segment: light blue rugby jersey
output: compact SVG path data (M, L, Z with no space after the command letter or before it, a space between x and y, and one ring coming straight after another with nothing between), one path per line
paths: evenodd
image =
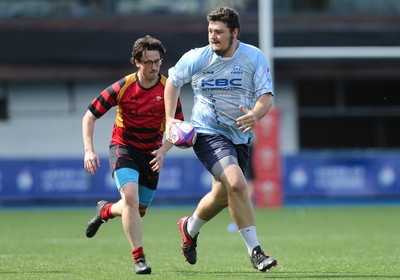
M249 138L254 135L251 131L245 133L239 129L236 123L236 119L244 114L239 109L239 104L252 110L256 101L259 96L268 92L273 93L273 85L270 70L269 72L268 63L261 50L251 45L239 42L239 47L232 58L222 58L214 53L210 45L200 48L193 49L184 54L174 67L170 68L168 73L170 82L177 87L181 87L190 81L194 92L194 103L191 120L197 131L201 133L214 134L221 134L228 138L235 144L241 144L248 143Z

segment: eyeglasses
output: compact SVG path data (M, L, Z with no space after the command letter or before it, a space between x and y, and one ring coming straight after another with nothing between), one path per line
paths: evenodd
M153 61L152 60L142 61L139 60L140 62L141 63L148 67L151 67L153 64L158 67L161 66L162 62L162 59L157 59Z

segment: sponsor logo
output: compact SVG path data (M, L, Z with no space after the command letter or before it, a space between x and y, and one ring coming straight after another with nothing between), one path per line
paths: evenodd
M222 89L228 87L232 87L241 88L242 86L242 79L238 78L231 79L227 79L221 78L223 79L203 79L201 82L201 86L203 90L206 89L216 89L220 88Z

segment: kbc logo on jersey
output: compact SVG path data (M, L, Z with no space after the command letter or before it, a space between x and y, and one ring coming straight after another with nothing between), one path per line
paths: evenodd
M232 87L241 87L242 85L242 79L238 78L230 79L221 78L219 79L204 79L201 81L201 85L203 89L206 88L215 88Z

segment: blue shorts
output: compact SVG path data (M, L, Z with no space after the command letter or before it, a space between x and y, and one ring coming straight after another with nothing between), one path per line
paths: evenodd
M198 133L196 142L193 148L198 158L209 172L218 180L226 168L227 167L232 164L237 165L241 168L242 172L245 173L248 165L250 152L249 150L250 144L241 144L235 145L227 138L221 135L204 134Z
M139 171L129 168L122 168L115 171L113 176L117 186L118 190L124 185L129 182L133 182L137 184L139 187L139 203L140 205L149 206L151 203L154 197L156 191L155 190L151 190L148 188L144 186L138 184L139 175Z

